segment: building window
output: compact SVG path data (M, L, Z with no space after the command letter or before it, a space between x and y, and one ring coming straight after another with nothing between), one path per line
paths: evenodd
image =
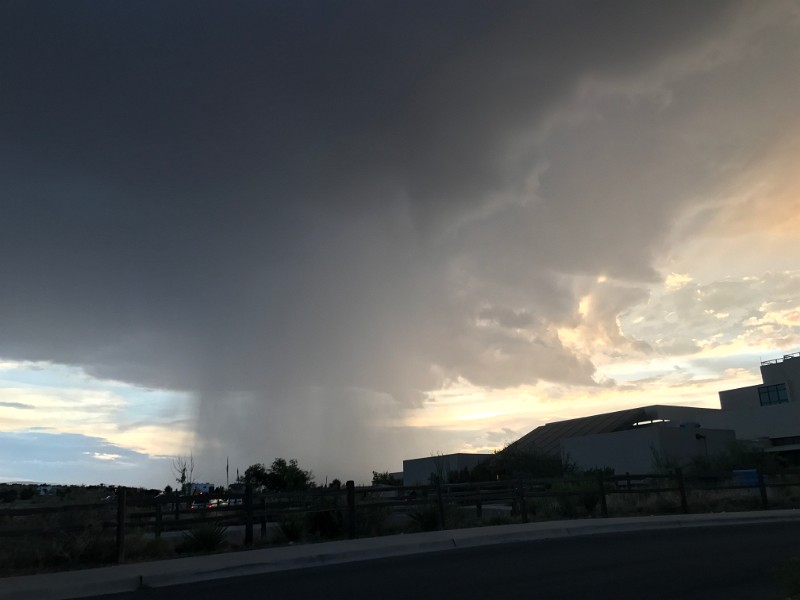
M760 404L763 406L783 403L788 402L788 395L785 383L781 383L779 384L763 386L758 388Z

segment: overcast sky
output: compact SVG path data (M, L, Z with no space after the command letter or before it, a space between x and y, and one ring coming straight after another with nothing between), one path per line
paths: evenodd
M491 451L547 421L657 402L717 406L716 391L758 382L758 360L800 350L800 168L800 5L797 1L467 2L159 2L10 0L0 13L0 478L167 485L171 455L194 453L200 478L222 484L227 456L234 469L284 456L325 477L367 481L371 470L401 470L402 459L455 451Z

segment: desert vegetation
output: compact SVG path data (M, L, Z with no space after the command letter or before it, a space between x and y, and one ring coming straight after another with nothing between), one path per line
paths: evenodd
M404 486L388 473L373 472L373 486L355 487L352 482L315 486L313 476L293 460L275 459L268 468L260 462L248 468L230 492L222 490L199 496L181 496L174 490L119 489L106 486L63 486L40 496L35 485L0 485L0 576L158 559L267 546L456 528L567 519L664 514L684 512L726 512L771 508L794 508L800 505L800 472L738 445L714 460L697 461L681 466L654 463L654 473L616 475L607 470L581 471L568 465L558 468L551 458L534 453L496 455L469 472L441 473L425 486ZM176 481L180 487L191 478L180 469Z

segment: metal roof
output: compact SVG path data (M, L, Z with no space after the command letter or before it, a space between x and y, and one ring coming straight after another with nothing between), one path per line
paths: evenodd
M620 431L632 429L635 423L654 418L646 407L636 408L551 423L536 428L509 446L521 450L527 451L535 449L551 455L560 456L560 440L594 434Z

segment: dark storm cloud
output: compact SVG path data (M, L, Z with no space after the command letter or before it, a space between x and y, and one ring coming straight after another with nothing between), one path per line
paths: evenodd
M705 168L665 134L675 121L658 103L614 93L596 98L598 115L580 113L581 90L597 81L621 88L662 65L665 57L688 52L736 20L739 10L734 2L633 2L241 3L10 2L0 23L0 170L4 213L0 225L0 356L83 365L90 373L146 385L194 391L202 398L201 415L217 422L209 437L232 438L230 431L265 421L265 407L319 403L306 390L364 390L415 405L424 393L458 377L499 388L545 379L591 384L594 366L562 345L554 327L578 323L575 275L609 274L638 282L655 280L651 259L662 246L671 221L687 202L693 185L712 186ZM337 401L347 414L365 410L360 401ZM672 161L685 175L654 167Z
M458 191L474 197L498 181L488 157L506 143L509 134L534 123L586 73L617 73L639 67L671 46L687 43L719 15L719 3L664 6L656 3L583 4L489 3L254 3L234 9L210 2L133 5L121 3L51 3L11 3L3 27L4 76L4 130L13 137L15 156L37 172L113 186L118 197L122 185L132 194L129 218L141 213L141 204L196 207L186 192L224 194L222 212L228 214L233 206L258 212L252 200L231 192L268 174L265 189L306 198L314 191L325 201L372 203L371 191L403 192L416 204L464 202ZM110 216L90 198L81 203L103 222ZM124 203L117 199L113 216L124 219Z

